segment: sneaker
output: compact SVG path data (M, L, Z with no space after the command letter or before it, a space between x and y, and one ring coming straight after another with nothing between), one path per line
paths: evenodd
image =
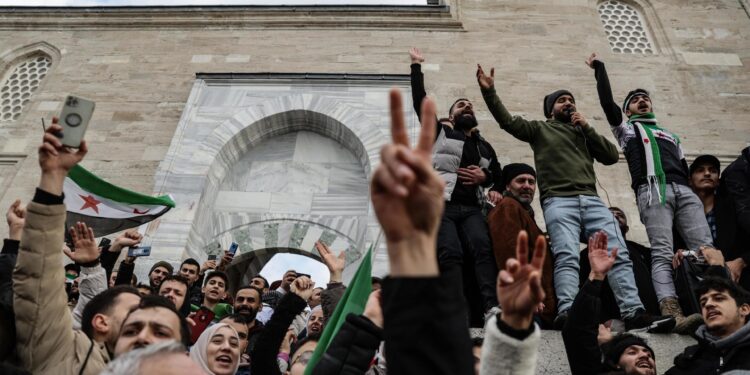
M555 330L562 331L565 326L566 323L568 318L568 313L567 311L565 312L559 313L555 318L553 322L553 329Z
M632 318L625 320L625 329L630 332L666 333L670 333L674 329L676 322L673 316L655 316L642 312L641 312Z

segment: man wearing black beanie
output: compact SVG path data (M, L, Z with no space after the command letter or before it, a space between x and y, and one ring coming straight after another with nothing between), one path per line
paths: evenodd
M544 217L551 240L554 257L554 282L558 303L558 314L554 326L561 329L568 317L568 312L578 291L579 281L579 243L581 237L590 237L594 232L605 231L610 239L608 249L621 248L608 281L617 300L620 313L628 329L637 329L655 326L651 329L663 329L661 323L672 327L675 321L662 317L654 317L647 314L639 297L625 243L618 227L607 207L598 196L593 161L598 161L605 165L615 164L619 158L616 146L594 130L583 115L576 111L575 99L567 90L556 91L544 98L544 110L546 121L531 121L510 114L497 95L494 85L494 68L489 76L478 66L477 79L487 106L501 128L519 140L529 143L534 153L534 159L537 170Z
M489 199L494 203L500 200L503 189L501 168L493 148L479 133L472 103L467 99L462 98L455 101L450 107L449 118L453 126L442 125L438 120L435 143L433 147L433 166L446 184L444 192L445 208L438 234L438 258L442 273L454 268L463 268L464 251L471 252L476 279L483 306L471 306L472 316L477 316L478 309L485 313L497 304L495 285L497 270L492 254L490 238L482 207L485 201L484 189L489 188ZM426 95L421 65L424 59L420 51L414 47L410 51L411 63L411 80L413 103L417 115L421 118L421 105Z
M673 256L674 240L671 229L675 227L684 239L688 249L696 250L704 246L713 246L713 239L703 209L703 204L689 186L690 176L679 137L660 126L654 114L650 94L645 89L636 89L628 92L620 110L614 99L604 64L594 52L586 62L595 72L599 99L612 130L620 145L627 161L631 177L631 185L636 195L638 208L651 244L651 270L653 283L662 314L676 317L675 333L692 334L702 321L699 313L685 317L678 301L671 262ZM629 117L624 120L623 113Z
M536 171L529 165L522 163L507 164L503 169L503 185L505 189L503 193L503 198L489 213L487 218L496 262L498 269L504 269L508 259L516 257L516 250L518 233L523 230L527 232L527 237L530 248L534 246L538 236L544 235L535 221L533 208L531 206L536 190ZM542 321L542 328L551 327L556 315L556 304L554 288L552 280L553 271L552 262L553 257L548 253L543 265L541 285L545 292L545 296L542 302L544 306L539 315Z

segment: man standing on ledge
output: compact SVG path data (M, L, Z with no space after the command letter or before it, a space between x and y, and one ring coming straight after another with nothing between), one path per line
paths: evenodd
M599 99L613 133L619 142L628 163L631 177L631 186L634 190L641 219L646 229L651 247L651 261L652 279L662 314L673 316L677 321L675 333L692 334L703 321L699 313L685 317L678 301L671 265L674 241L672 230L673 224L687 243L689 249L698 249L703 246L713 246L713 241L709 227L703 213L701 202L689 187L689 173L679 137L661 126L654 114L650 94L642 88L628 92L621 109L614 101L604 64L594 52L587 60L587 65L595 71ZM629 118L624 120L623 113Z
M546 121L529 121L517 116L511 116L497 95L494 85L494 67L488 77L478 64L477 79L485 101L492 114L502 128L519 140L529 143L534 153L544 216L551 240L554 257L554 281L558 304L558 316L555 320L555 327L559 329L563 327L579 287L579 244L581 238L588 238L601 229L608 234L608 249L620 248L614 266L608 278L627 330L642 329L658 332L670 331L676 322L671 317L654 317L647 314L639 298L626 245L614 218L598 196L595 185L596 181L593 165L594 159L606 165L616 164L619 156L616 147L593 129L582 114L577 112L573 95L568 90L558 90L546 96L543 102L543 108Z
M455 268L462 269L464 256L464 251L470 252L474 261L474 270L485 314L497 304L495 285L497 270L492 254L492 250L488 228L481 208L485 200L483 187L491 187L488 198L494 203L500 202L503 189L500 166L493 147L480 136L472 103L467 99L459 99L454 102L449 111L449 119L454 126L443 125L436 121L436 134L433 152L433 167L446 183L443 196L446 202L438 234L438 260L442 272ZM422 120L421 105L426 95L421 65L424 59L420 51L414 47L410 50L411 64L411 83L414 108L418 117Z

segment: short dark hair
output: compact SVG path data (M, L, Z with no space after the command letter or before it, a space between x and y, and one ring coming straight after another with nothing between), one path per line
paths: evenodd
M80 266L74 263L69 263L64 266L64 270L67 272L68 271L74 271L78 274L80 274Z
M151 308L163 308L172 312L177 316L180 323L180 331L181 337L180 341L185 347L189 347L191 343L191 332L187 321L179 312L172 301L164 297L156 295L141 296L141 302L128 313L123 323L127 320L132 313L136 311Z
M267 279L261 275L259 274L251 278L251 280L255 278L259 278L263 280L264 284L264 288L269 288L270 285Z
M454 108L456 104L460 101L471 101L467 98L458 98L458 99L454 101L452 105L450 106L448 114L450 115L448 116L452 115L453 108Z
M374 276L372 277L371 278L371 284L381 284L381 286L383 282L382 278Z
M109 314L112 308L116 303L119 296L124 293L130 293L140 297L140 295L136 289L128 285L118 285L103 291L92 298L86 305L83 310L81 317L81 329L89 338L93 339L93 335L94 331L92 321L95 315L100 314Z
M625 214L624 210L620 208L615 206L613 206L609 207L609 210L611 211L615 210L614 211L622 212L621 213Z
M229 282L228 277L224 272L220 271L214 271L209 274L206 277L204 285L207 285L210 280L217 277L222 279L223 280L225 285L225 289L229 289Z
M246 325L250 323L250 321L246 315L235 312L229 315L228 315L221 319L221 320L228 319L241 324L246 324Z
M483 337L475 337L471 339L472 343L472 347L482 347L483 345L484 340Z
M175 274L171 274L166 277L162 281L159 287L159 291L166 281L173 281L181 283L185 285L187 291L189 291L190 287L188 281L185 277Z
M198 261L193 258L187 258L181 263L180 268L181 270L182 266L183 266L187 264L190 265L197 267L198 270L200 270L200 265Z
M319 332L315 332L313 333L309 333L306 337L301 340L300 340L294 345L290 354L290 358L294 356L299 348L301 347L308 342L319 342L321 337L321 333Z
M258 294L259 301L262 300L263 293L262 290L250 285L245 285L240 287L236 290L236 291L234 295L236 300L236 298L237 294L242 290L248 289L256 291Z
M738 307L744 304L750 304L750 293L730 280L722 277L711 276L703 279L695 290L696 297L699 301L700 298L711 290L714 290L720 292L727 292L735 301Z
M143 283L138 283L135 287L136 289L143 288L148 289L152 289L150 285Z

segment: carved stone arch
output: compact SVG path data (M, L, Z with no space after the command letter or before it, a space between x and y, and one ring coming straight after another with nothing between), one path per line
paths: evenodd
M52 61L52 66L55 66L57 62L59 62L62 56L60 50L54 46L44 41L40 41L23 46L10 50L4 51L0 56L0 71L4 72L8 68L12 66L21 60L37 54L47 55Z
M21 121L27 110L27 106L37 92L42 89L52 71L61 57L60 51L55 47L47 42L41 41L3 52L0 56L0 91L0 121L5 122Z

